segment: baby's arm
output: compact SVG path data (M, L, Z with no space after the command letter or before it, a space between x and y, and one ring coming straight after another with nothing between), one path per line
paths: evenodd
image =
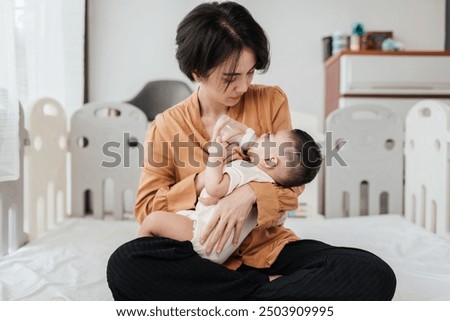
M193 237L193 221L187 217L176 213L160 211L156 211L147 216L142 223L138 235L139 237L154 236L164 237L180 241L190 241Z
M219 136L216 141L211 143L211 145L208 150L209 153L207 165L205 171L205 188L209 196L216 199L220 199L227 194L230 182L229 174L224 174L223 170L224 168L226 153L226 148L227 144L221 142Z

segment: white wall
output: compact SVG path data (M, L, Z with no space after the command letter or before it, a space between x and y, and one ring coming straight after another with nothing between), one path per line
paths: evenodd
M366 30L392 30L396 39L403 42L408 50L443 50L445 38L445 0L263 0L237 0L251 11L254 17L265 29L271 41L272 62L268 74L255 76L255 82L280 85L287 93L292 109L314 114L322 118L324 98L324 72L322 60L322 37L338 30L349 32L352 23L358 21L364 23ZM89 9L90 81L89 88L91 101L106 101L125 100L132 97L150 80L161 78L173 78L189 81L179 70L175 57L175 37L177 25L187 12L202 1L190 0L91 0Z

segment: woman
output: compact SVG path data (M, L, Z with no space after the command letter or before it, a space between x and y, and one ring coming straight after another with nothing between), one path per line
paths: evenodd
M318 241L301 240L291 231L278 224L284 212L297 207L297 194L302 188L282 188L273 184L252 182L239 188L219 201L215 215L200 239L207 244L207 252L220 252L229 236L237 241L244 221L254 205L258 214L258 225L240 246L238 251L222 265L200 258L194 251L190 242L180 242L164 238L139 238L123 245L110 257L107 273L109 286L116 300L390 300L395 290L395 276L389 266L375 255L362 250L334 247ZM251 85L254 72L267 70L269 63L269 46L266 34L245 8L233 2L201 4L192 10L179 25L177 32L177 57L180 68L188 78L200 84L198 90L189 98L166 111L155 120L148 132L143 170L136 200L135 212L139 223L151 212L193 209L199 193L204 186L204 172L207 155L207 143L211 138L215 122L224 114L254 129L257 135L291 128L287 98L280 88ZM230 148L229 160L240 156Z

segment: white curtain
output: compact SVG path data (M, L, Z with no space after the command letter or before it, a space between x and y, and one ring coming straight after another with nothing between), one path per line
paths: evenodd
M15 48L14 25L14 7L13 0L0 0L0 182L5 181L16 180L20 177L19 154L19 107L17 93L17 87L15 67Z
M85 0L0 0L0 98L0 180L18 179L18 99L22 105L26 114L35 101L44 97L50 97L60 102L65 109L68 117L83 104L84 74L84 42Z

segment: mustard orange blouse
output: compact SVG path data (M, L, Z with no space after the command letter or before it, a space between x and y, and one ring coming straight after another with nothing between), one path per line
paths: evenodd
M190 97L159 115L151 125L146 136L144 162L136 199L135 214L139 223L152 212L159 210L175 212L179 210L194 209L197 198L194 180L197 173L204 171L207 158L207 144L210 138L201 120L197 90ZM292 231L282 226L277 226L277 222L285 211L296 209L298 204L296 192L289 188L283 188L274 184L253 182L249 184L257 195L258 225L244 241L234 255L223 264L231 269L237 269L242 263L259 268L269 267L275 260L285 244L299 239ZM280 88L252 84L237 104L229 109L228 116L254 129L257 135L282 129L292 129L287 98Z

